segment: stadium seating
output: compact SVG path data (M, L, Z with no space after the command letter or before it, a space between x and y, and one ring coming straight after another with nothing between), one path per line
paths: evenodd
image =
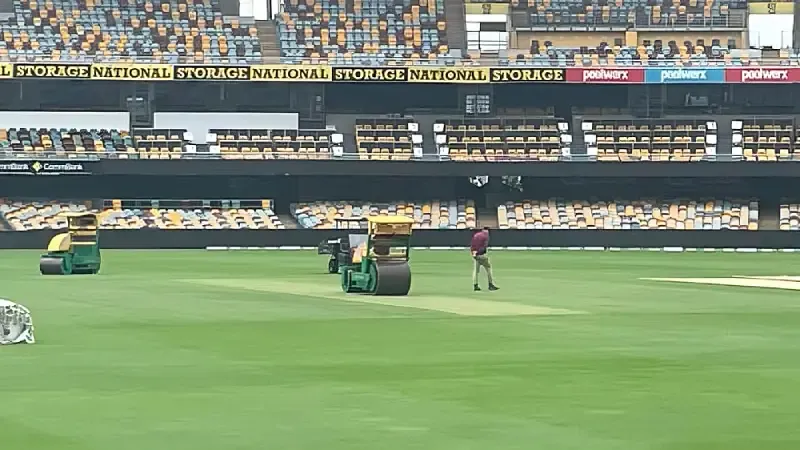
M779 229L782 231L800 231L800 204L794 203L789 204L785 203L780 205L779 214Z
M133 142L127 131L98 129L87 129L21 128L0 128L0 152L7 152L18 155L34 153L54 153L58 156L76 157L90 153L118 153L122 154L134 151Z
M399 160L409 160L413 157L422 157L422 136L419 132L419 124L411 118L372 118L370 119L357 119L355 139L360 159Z
M136 129L133 134L134 136L135 148L128 153L138 153L139 157L143 159L179 159L186 150L186 147L192 139L191 135L184 129Z
M670 2L652 2L644 0L623 1L619 0L613 2L596 0L588 1L566 0L511 0L512 10L524 13L515 15L515 27L558 26L608 27L615 26L621 27L636 26L643 28L657 27L666 29L673 28L693 29L698 28L735 26L728 17L731 9L746 9L746 2L742 0L723 0L719 2L700 0L674 0Z
M199 200L180 201L160 200L110 200L105 202L102 208L94 208L90 202L0 202L0 216L16 231L44 229L61 229L66 227L66 220L58 215L65 212L81 212L90 211L98 213L101 229L136 229L149 228L172 229L284 229L285 227L272 209L272 203L268 200Z
M717 138L716 131L717 127L716 122L700 120L646 119L624 120L592 119L582 121L582 127L587 155L599 161L672 161L679 162L696 161L715 158Z
M572 137L569 133L568 124L562 120L551 118L537 118L515 119L508 118L504 119L456 119L441 121L433 124L438 154L455 160L490 161L508 159L526 159L542 161L556 161L569 156Z
M470 200L439 201L435 200L430 202L401 202L375 203L335 202L323 202L303 203L291 205L294 216L302 228L328 229L336 227L335 218L359 218L367 216L384 215L404 215L415 219L414 228L431 229L463 229L476 226L476 213L474 203ZM356 228L367 226L353 221L349 226Z
M53 201L43 202L25 202L0 200L0 215L10 226L13 231L23 231L47 229L64 229L67 225L66 219L58 215L63 213L74 212L83 212L91 210L91 202L75 203Z
M409 61L436 61L448 52L444 0L407 0L401 1L379 0L287 0L278 19L278 33L283 61L289 63L326 61L337 64L403 64Z
M511 0L511 23L516 35L516 49L508 51L508 63L512 65L637 65L710 64L732 62L731 50L744 47L741 37L746 25L747 5L744 0L677 0L658 2L643 0Z
M0 47L0 58L10 58L15 61L38 59L69 60L103 59L114 60L123 59L168 62L215 63L244 62L262 56L255 26L245 25L238 19L226 21L219 7L218 0L149 0L134 2L114 0L19 0L14 3L14 17L0 26L3 37Z
M786 118L752 118L744 120L732 121L732 152L734 156L746 161L780 161L800 159L800 136L797 132L797 127L794 119L790 117Z
M211 129L207 138L208 142L216 143L210 148L213 153L219 153L223 159L327 159L331 157L332 153L341 154L341 135L334 130L300 130L278 129Z
M634 230L638 229L707 230L735 229L742 230L758 230L758 202L748 202L721 200L703 201L675 200L670 201L650 200L631 201L619 200L609 202L595 201L567 201L559 199L549 200L529 200L515 203L509 202L498 207L498 221L500 229L605 229Z
M152 200L143 201L129 200L112 200L105 202L101 218L101 226L105 228L120 229L154 228L165 229L284 229L285 227L273 211L271 200L192 200L186 201Z
M709 65L743 63L743 61L733 60L730 50L737 48L734 41L724 44L718 39L714 39L709 47L701 39L694 42L687 40L680 43L673 40L665 43L660 40L644 41L642 45L634 46L626 46L619 43L599 42L587 42L580 47L562 47L550 41L533 40L529 49L509 51L507 60L501 60L502 64L513 65L558 66L600 66L604 65L625 66L658 65Z

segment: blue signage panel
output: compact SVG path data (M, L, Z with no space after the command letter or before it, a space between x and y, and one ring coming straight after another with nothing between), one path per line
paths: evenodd
M720 68L647 68L645 75L645 82L659 84L663 83L670 84L687 84L710 83L724 83L725 79L724 74L724 70Z

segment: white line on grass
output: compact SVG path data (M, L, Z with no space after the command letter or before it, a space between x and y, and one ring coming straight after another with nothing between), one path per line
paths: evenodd
M643 280L698 284L731 286L740 287L744 287L767 288L789 290L800 290L800 279L791 281L780 277L731 277L727 278L640 278Z
M580 314L584 312L528 305L518 303L484 300L460 297L423 295L413 295L400 297L347 294L338 289L334 289L329 286L321 286L299 282L295 283L257 279L201 279L196 280L180 280L189 283L232 288L330 299L342 301L435 311L464 316L509 316L532 315L559 315Z
M800 282L800 276L790 276L786 275L778 276L742 276L734 275L734 278L754 279L773 280L793 282Z

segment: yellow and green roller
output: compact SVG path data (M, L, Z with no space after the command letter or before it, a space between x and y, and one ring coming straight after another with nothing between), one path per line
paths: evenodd
M350 235L351 263L340 268L342 279L342 289L348 293L363 293L375 295L400 296L408 295L411 285L411 273L409 264L411 231L415 220L402 216L378 216L368 218L368 233L364 235Z
M47 250L47 254L40 256L40 274L47 275L94 274L99 272L101 263L98 220L95 213L65 213L68 223L68 231L55 236L50 240Z

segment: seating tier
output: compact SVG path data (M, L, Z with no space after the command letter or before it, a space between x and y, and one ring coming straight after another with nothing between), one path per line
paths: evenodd
M556 161L569 154L569 145L571 141L568 124L562 120L551 118L527 118L523 119L454 119L437 122L434 126L434 130L438 153L456 160L487 161L509 159L526 159L542 161Z
M356 119L355 136L359 159L396 160L409 160L416 156L422 156L422 135L419 130L419 124L412 118L371 118L367 119Z
M758 230L758 203L753 201L716 200L698 201L681 199L675 200L631 200L598 201L551 199L549 200L530 200L519 202L509 202L498 207L498 221L500 229L589 229L646 230L654 229L665 230L719 230L723 229Z
M371 203L322 201L309 203L300 203L292 205L291 209L300 226L304 228L328 229L337 227L336 218L347 219L381 215L394 215L411 217L415 219L414 228L429 229L464 229L476 226L476 213L474 203L470 200L463 200L441 201L436 200L425 202L405 202ZM363 223L351 222L350 226L357 228L367 226Z
M278 21L278 36L280 43L282 60L291 63L326 61L337 64L404 64L410 61L419 60L435 61L448 52L444 0L287 0Z
M285 227L273 210L271 200L207 200L181 201L159 200L109 200L101 207L93 207L91 202L41 202L7 201L0 203L0 215L17 231L44 229L66 229L66 220L58 215L67 212L94 212L98 214L101 229L140 229L144 228L173 229L284 229Z
M583 120L582 126L587 155L601 161L669 161L680 162L699 161L713 158L716 154L716 122L701 120L671 120L657 119L623 120L608 119L592 120Z
M219 153L223 159L328 159L340 143L335 142L336 130L247 129L210 129L208 142L213 142L216 146L211 150Z
M798 132L796 120L791 117L771 117L767 118L755 118L733 121L732 126L732 152L735 156L747 161L764 162L787 161L800 159L800 136Z

